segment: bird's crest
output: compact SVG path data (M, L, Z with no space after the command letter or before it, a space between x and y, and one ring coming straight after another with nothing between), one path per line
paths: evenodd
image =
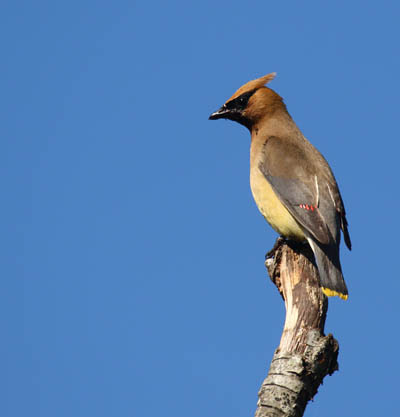
M275 78L276 74L277 73L273 72L257 79L249 81L238 89L233 95L227 102L228 102L234 99L244 93L253 90L257 89L264 86L266 84L271 81Z

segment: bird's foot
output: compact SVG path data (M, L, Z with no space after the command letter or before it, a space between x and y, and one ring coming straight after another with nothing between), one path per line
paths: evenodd
M265 254L265 260L267 260L273 258L277 249L284 243L286 242L286 239L284 237L280 236L276 241L272 249Z

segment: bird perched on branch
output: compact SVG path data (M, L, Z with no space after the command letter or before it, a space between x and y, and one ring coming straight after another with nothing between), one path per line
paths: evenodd
M211 114L210 120L223 118L233 120L247 127L251 134L250 161L250 181L252 193L260 211L271 226L283 237L302 241L307 240L314 254L319 274L322 291L328 296L337 296L347 300L348 292L342 273L339 256L340 230L342 230L347 247L351 250L351 244L344 206L335 178L327 162L321 154L303 135L289 114L282 98L274 90L264 86L276 76L275 72L254 80L250 81L238 89L230 99L217 111Z

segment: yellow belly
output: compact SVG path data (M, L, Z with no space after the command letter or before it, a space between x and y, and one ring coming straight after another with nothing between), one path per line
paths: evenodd
M250 175L250 183L253 196L260 211L271 226L275 230L281 235L286 237L300 240L304 240L305 236L298 224L282 203L280 201L272 189L272 188L262 173L258 168L251 169Z

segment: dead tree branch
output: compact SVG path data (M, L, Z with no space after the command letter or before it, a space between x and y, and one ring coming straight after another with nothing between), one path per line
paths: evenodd
M271 279L277 287L285 302L286 310L286 318L280 344L273 357L268 375L264 381L259 392L259 397L255 417L302 417L307 404L316 394L319 386L326 375L330 375L338 369L337 359L339 347L337 342L332 335L324 336L324 328L328 305L328 300L320 289L318 275L312 252L307 244L284 241L280 237L266 259L266 266Z

